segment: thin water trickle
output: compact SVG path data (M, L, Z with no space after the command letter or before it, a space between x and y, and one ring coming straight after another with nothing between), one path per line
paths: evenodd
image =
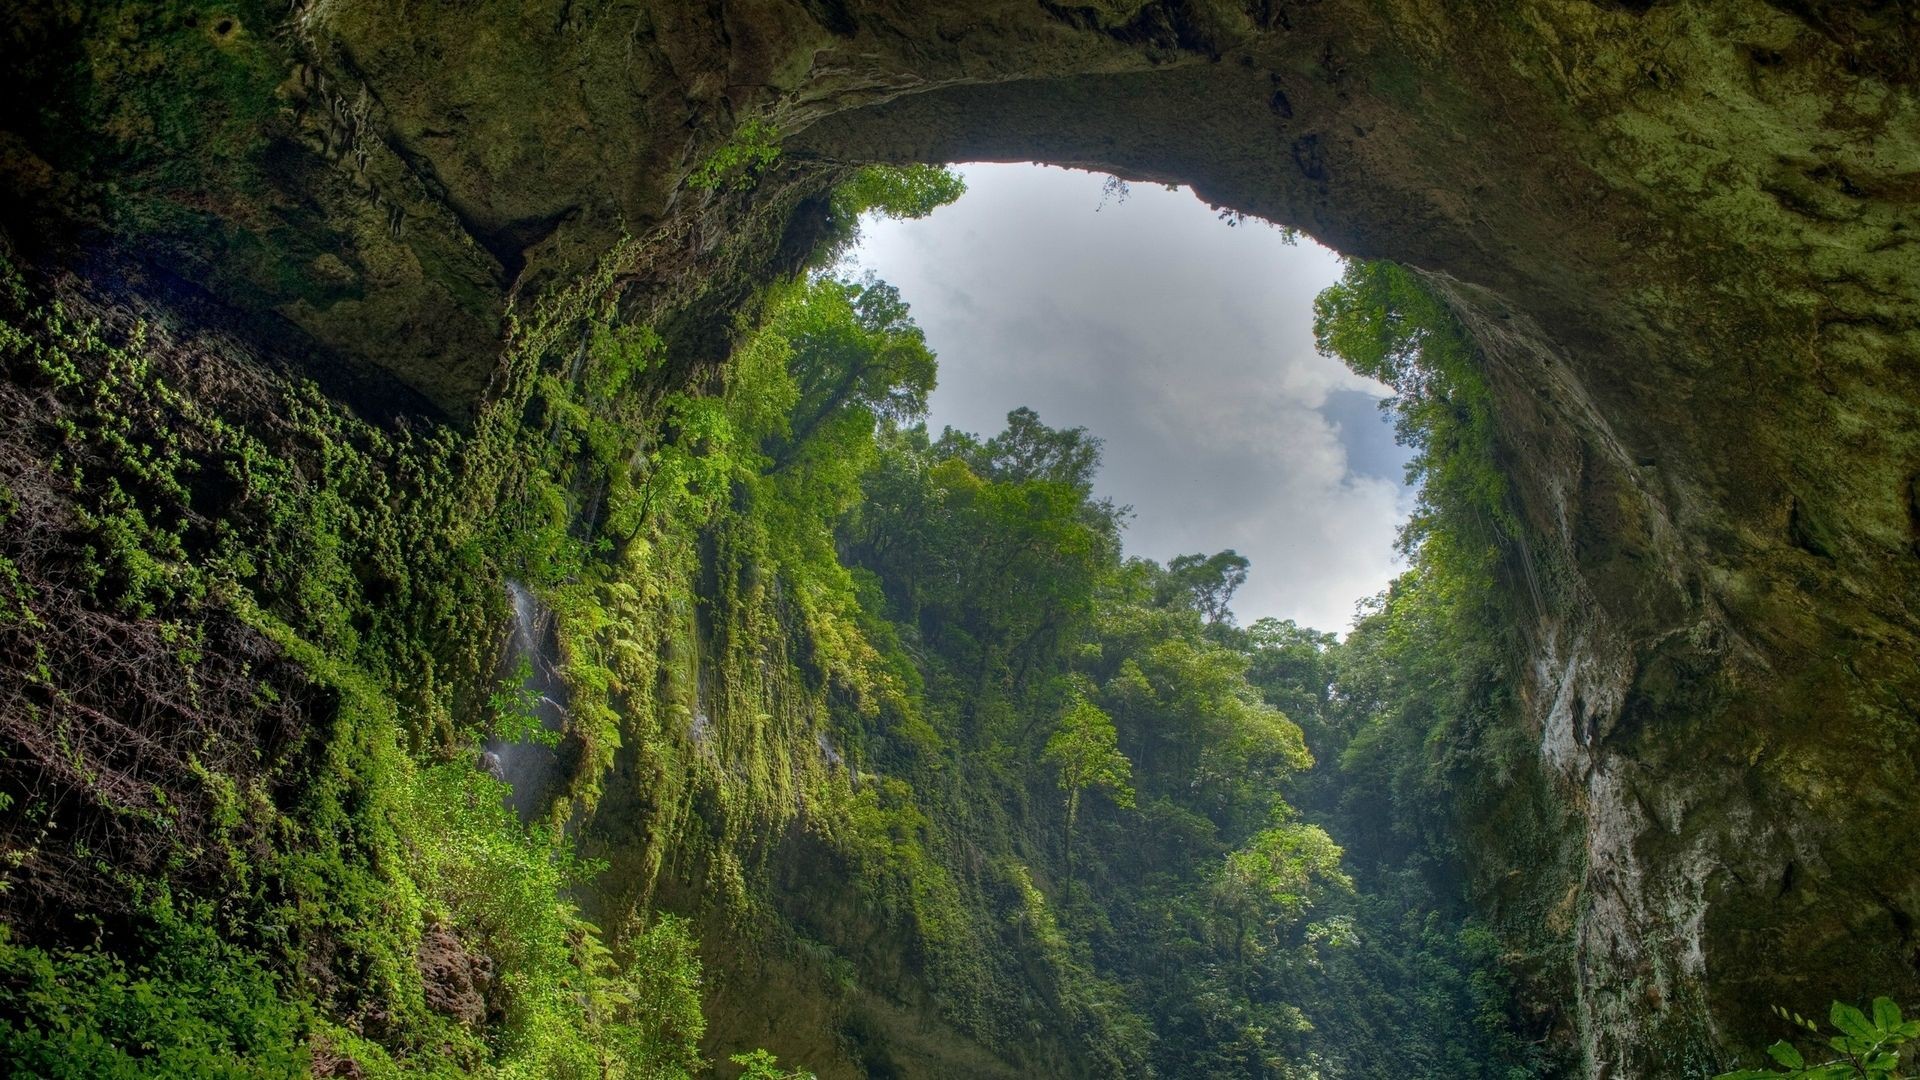
M701 661L697 633L693 640L694 647L689 657L693 670L693 697L689 728L689 734L694 746L711 756L715 753L713 745L714 725L708 708L709 688L706 667Z
M539 603L525 587L518 582L509 580L506 585L513 611L512 645L524 656L530 657L536 650L536 623L539 617ZM508 657L516 662L521 657Z
M816 732L816 744L823 758L832 766L839 766L844 764L844 758L835 747L825 732Z
M523 690L528 694L535 718L549 733L565 730L567 692L557 673L557 648L553 640L550 613L520 582L508 581L506 585L512 609L512 621L502 662L502 678L510 678L524 670ZM509 803L524 822L545 808L559 775L559 759L554 749L530 737L514 741L492 740L485 745L480 766L510 785Z

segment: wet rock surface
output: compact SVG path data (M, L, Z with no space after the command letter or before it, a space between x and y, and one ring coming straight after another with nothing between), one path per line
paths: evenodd
M1294 225L1349 254L1395 258L1421 269L1454 303L1483 348L1529 533L1508 567L1516 614L1530 629L1526 717L1540 756L1497 819L1460 824L1483 902L1532 957L1541 995L1565 995L1594 1075L1659 1075L1704 1059L1716 1041L1765 1042L1767 1005L1920 993L1920 867L1907 851L1920 768L1920 99L1920 27L1899 4L1525 2L1043 2L413 5L337 0L216 12L198 5L42 6L7 27L0 132L9 234L49 252L116 246L244 313L315 366L392 377L455 416L485 393L509 303L584 268L625 234L651 247L628 301L696 356L718 357L735 304L756 278L791 262L824 186L849 166L878 161L1039 160L1191 185L1223 206ZM754 191L702 193L683 182L747 118L769 120L785 137L781 165Z

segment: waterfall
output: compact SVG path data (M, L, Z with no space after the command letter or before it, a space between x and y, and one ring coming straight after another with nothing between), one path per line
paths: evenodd
M831 766L840 766L844 764L844 759L825 732L820 730L816 734L816 745L823 759Z
M702 658L700 623L697 615L693 621L693 630L688 640L691 647L685 660L691 668L692 700L688 734L694 747L711 759L718 753L714 743L715 730L709 708L710 687L707 667Z
M510 678L524 666L528 673L522 688L533 699L535 716L546 730L556 732L565 730L567 691L557 672L557 645L554 639L550 612L521 583L509 580L506 586L512 609L512 622L502 663L502 678ZM530 738L514 741L491 740L484 746L482 765L511 787L507 800L523 822L531 819L546 808L560 775L559 758L554 749Z

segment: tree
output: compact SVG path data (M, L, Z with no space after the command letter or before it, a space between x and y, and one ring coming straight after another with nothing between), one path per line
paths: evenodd
M1249 961L1257 963L1268 949L1281 944L1281 934L1303 918L1324 886L1350 890L1353 881L1340 869L1342 850L1318 825L1287 822L1264 830L1228 855L1211 882L1216 910L1232 924L1233 956L1245 986ZM1248 949L1250 936L1257 929L1261 936L1250 954Z
M1329 715L1339 639L1336 635L1299 626L1295 621L1268 618L1259 619L1237 635L1238 646L1249 660L1247 677L1264 698L1300 726L1316 759L1337 760L1346 738L1330 729ZM1291 801L1301 806L1303 797L1323 786L1329 773L1318 769L1291 792Z
M1197 553L1177 556L1168 563L1165 591L1170 600L1184 601L1200 611L1211 624L1231 623L1232 614L1228 606L1232 596L1248 577L1251 561L1230 548L1210 556Z
M878 462L866 481L867 501L844 526L845 548L855 561L879 574L896 609L978 681L1004 677L1010 685L1020 685L1075 626L1091 617L1096 580L1118 553L1118 527L1111 509L1089 501L1084 487L1046 476L1013 477L998 473L979 438L951 431L930 445L921 427L881 431Z
M606 971L601 980L589 984L583 996L589 1004L589 1016L598 1022L603 1077L645 1077L652 1080L689 1077L703 1073L706 1067L698 1046L706 1026L700 1003L701 964L696 941L685 919L666 913L658 916L652 926L641 930L637 918L629 928L622 958L602 950L595 963ZM584 939L589 949L599 943L589 934Z
M1492 400L1476 347L1446 303L1408 269L1386 261L1348 260L1342 279L1316 297L1314 328L1317 348L1323 355L1338 358L1356 373L1388 384L1395 392L1386 404L1395 417L1396 440L1417 450L1407 469L1409 483L1418 483L1417 507L1401 534L1401 547L1408 552L1438 535L1444 548L1460 545L1476 550L1517 531L1520 525L1509 504L1506 480L1496 463L1497 431Z
M959 460L978 476L1001 483L1058 485L1070 491L1078 504L1076 514L1079 520L1101 534L1117 551L1120 533L1132 507L1117 506L1109 499L1092 497L1093 480L1101 465L1103 441L1082 427L1054 428L1045 424L1034 410L1022 406L1008 413L1006 429L989 439L947 427L932 448L937 456Z
M1257 832L1244 846L1228 855L1215 880L1216 894L1226 906L1260 914L1273 926L1289 924L1305 914L1312 904L1314 891L1321 883L1350 888L1352 882L1340 868L1342 849L1316 824L1286 823Z
M863 213L876 212L885 217L916 219L956 200L967 190L964 179L947 167L926 165L894 166L876 165L863 168L833 193L833 211L842 220L853 220Z
M1066 709L1059 726L1046 745L1044 757L1059 768L1059 787L1066 792L1065 858L1068 881L1072 879L1072 836L1083 792L1090 788L1106 791L1114 803L1123 808L1132 808L1134 800L1131 763L1118 748L1116 727L1108 714L1084 698L1076 696Z
M1084 494L1091 491L1093 478L1100 466L1103 441L1082 427L1055 429L1043 423L1035 411L1024 406L1008 412L1006 429L987 440L948 428L935 448L944 456L961 458L979 475L1001 481L1041 480L1069 485Z
M775 316L773 328L790 345L789 371L797 393L784 434L770 437L767 449L774 472L792 465L816 436L838 419L850 419L869 437L876 420L900 421L922 415L936 380L936 358L895 287L872 278L858 284L823 276L813 281Z

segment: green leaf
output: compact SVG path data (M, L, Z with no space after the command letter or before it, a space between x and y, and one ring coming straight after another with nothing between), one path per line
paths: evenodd
M1802 1055L1796 1048L1782 1039L1766 1049L1768 1054L1776 1063L1789 1068L1800 1069L1805 1067L1805 1061Z
M1862 1011L1852 1006L1837 1001L1832 1004L1830 1012L1830 1021L1837 1028L1848 1035L1872 1042L1877 1040L1874 1028Z
M1893 1033L1902 1023L1901 1011L1896 1003L1888 997L1881 996L1875 999L1872 1004L1874 1025L1883 1033Z

